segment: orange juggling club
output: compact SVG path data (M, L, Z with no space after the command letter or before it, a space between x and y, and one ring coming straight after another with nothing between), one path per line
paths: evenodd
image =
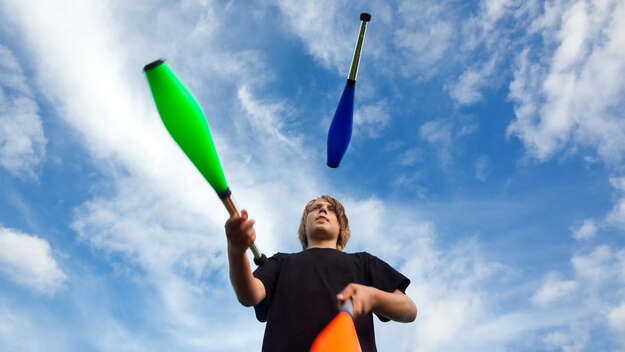
M322 330L313 343L310 352L361 352L361 348L353 321L352 304L351 300L347 300L341 309L340 313Z

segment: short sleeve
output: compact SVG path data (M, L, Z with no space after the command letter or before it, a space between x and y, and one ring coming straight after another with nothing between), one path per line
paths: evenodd
M410 282L408 278L380 259L365 252L366 264L369 285L387 292L393 292L397 289L404 293ZM383 316L376 314L380 320L384 322L389 321L389 319Z
M263 283L266 293L265 297L261 302L254 306L256 317L261 322L266 322L268 313L277 283L284 254L277 253L271 257L262 265L257 268L252 274Z

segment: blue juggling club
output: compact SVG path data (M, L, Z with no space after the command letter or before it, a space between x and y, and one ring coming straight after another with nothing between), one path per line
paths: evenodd
M349 144L352 132L354 98L356 79L365 33L367 22L371 20L371 15L363 12L360 16L361 23L360 30L348 78L328 132L327 159L327 165L332 168L337 168Z

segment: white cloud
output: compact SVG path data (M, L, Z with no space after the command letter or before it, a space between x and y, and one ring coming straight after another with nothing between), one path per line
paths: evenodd
M479 123L470 120L465 122L465 123L461 125L458 131L458 136L467 136L472 134L478 131L479 129Z
M551 316L558 317L556 322L547 329L542 340L546 347L552 349L561 349L565 351L582 351L588 349L587 345L593 338L596 329L604 327L606 323L610 324L618 337L621 332L614 324L620 324L621 312L620 293L625 289L625 249L612 250L606 245L599 245L587 253L576 254L571 259L573 270L573 278L565 279L561 273L555 272L549 273L545 278L542 285L532 297L532 302L536 305L536 309L542 310ZM564 317L572 312L573 316ZM571 310L572 305L577 309Z
M7 351L35 351L49 350L50 346L41 341L37 335L33 336L33 332L36 331L36 325L31 318L18 313L12 309L2 300L0 303L0 345Z
M522 3L512 0L486 0L480 2L476 13L463 20L462 31L462 47L469 51L478 49L483 46L490 50L499 43L507 41L506 32L510 31L510 23L506 23L506 29L502 31L502 26L498 25L501 20L508 19L512 16L518 16L531 10L534 6L530 0Z
M477 67L472 68L462 73L457 81L447 86L451 97L457 101L461 105L469 105L480 101L483 97L481 91L484 87L492 86L494 81L493 76L496 72L497 56L497 52L485 63L476 65Z
M625 192L625 177L613 177L609 179L609 181L613 188L614 188L620 191Z
M547 160L558 151L578 147L592 147L604 161L610 164L618 164L625 155L625 124L622 119L625 109L622 99L625 89L625 63L620 59L625 53L625 5L620 1L604 1L600 2L563 2L547 3L543 14L534 20L533 29L543 36L544 47L536 47L534 42L530 43L518 57L518 63L510 89L510 97L515 103L516 120L509 125L508 133L519 137L531 155L542 161Z
M463 115L459 121L455 121L448 119L440 119L429 121L421 125L419 129L419 137L423 139L438 149L439 155L439 159L443 167L447 167L450 163L455 150L460 150L459 143L459 137L463 137L468 136L474 133L479 129L479 125L472 121L472 117L464 117Z
M490 165L489 158L486 156L480 156L477 160L475 164L475 177L482 182L485 182L490 171Z
M287 136L284 131L285 127L283 123L284 117L280 120L279 114L283 114L287 109L284 104L278 103L265 103L257 100L252 94L248 86L243 85L239 87L237 92L239 100L253 128L254 135L259 133L264 136L257 139L261 142L280 143L289 148L294 148L301 150L299 138L295 136Z
M573 238L577 240L585 240L590 239L596 236L598 230L597 226L593 220L586 219L580 227L576 229L573 229Z
M436 69L450 51L452 46L456 39L454 34L457 30L453 16L454 12L453 6L444 2L432 1L423 2L401 1L398 6L397 17L397 26L392 35L394 46L399 49L403 57L399 68L405 76L421 76L430 77L436 74Z
M612 309L608 313L608 320L609 326L619 334L623 338L625 338L625 303L623 303L618 306ZM625 345L625 339L622 340L623 345Z
M314 57L320 60L322 64L336 69L347 77L353 51L358 32L357 16L351 21L344 20L344 13L354 13L346 10L346 3L328 0L303 3L291 0L279 0L277 5L296 35L308 45L308 49ZM369 50L365 45L364 51Z
M547 276L544 284L533 296L532 301L540 306L546 307L554 310L552 314L560 314L569 310L572 305L578 308L578 318L568 322L562 321L559 327L549 331L543 341L548 348L566 351L579 351L586 350L588 342L592 340L596 330L601 329L613 338L619 344L625 347L625 332L622 328L624 307L621 297L625 289L625 248L612 245L600 244L588 251L580 252L572 256L571 261L573 272L572 277L568 279L562 278L562 274L554 272ZM600 227L611 224L609 215L599 225L592 220L585 220L583 225L576 229L572 229L574 238L578 239L595 238ZM621 196L625 186L622 178L611 178L610 182L616 190L616 194ZM603 329L607 325L611 330ZM610 215L615 214L613 209Z
M111 293L105 290L101 280L88 275L78 277L76 289L67 291L64 296L52 302L59 305L52 309L45 305L35 304L25 305L20 299L12 300L7 297L0 297L0 345L3 351L14 351L37 352L42 351L61 352L77 350L124 351L134 351L157 350L164 347L160 337L151 336L147 337L141 333L146 327L129 326L115 317L115 307L119 307L121 303L110 301ZM65 310L64 300L72 301L71 309ZM62 310L61 316L54 311ZM96 280L101 285L93 285ZM90 294L85 298L85 291Z
M383 135L383 131L388 125L390 118L388 104L384 99L374 104L368 104L356 108L354 114L354 135L363 134L371 138L377 138Z
M565 330L558 330L550 332L543 338L543 343L551 350L561 349L564 352L571 352L584 351L590 338L588 329L586 327L576 326L573 324L572 328Z
M0 272L16 283L36 290L43 293L53 293L58 290L67 278L66 274L61 270L52 256L49 243L43 239L0 226Z
M47 142L43 131L42 122L38 112L39 108L37 103L33 100L31 90L27 83L21 67L14 55L8 48L0 45L0 165L15 175L35 179L37 174L36 170L45 158L45 146Z
M446 81L445 89L453 100L460 105L470 105L481 101L484 97L483 91L496 89L504 85L507 79L508 69L505 65L507 60L513 53L517 53L519 45L527 39L519 35L525 30L527 19L534 18L539 5L539 1L491 0L479 1L476 9L467 14L465 13L458 17L460 33L455 34L458 38L453 51L447 54L446 60L455 60L459 62L460 72L452 74Z
M412 166L419 162L423 162L424 153L422 149L418 148L410 148L398 153L397 159L397 163L403 166Z
M424 123L420 128L420 136L427 141L434 144L439 144L448 145L451 141L452 137L452 133L451 126L443 120L435 120L428 122Z
M607 216L606 221L610 224L623 228L625 228L625 199L619 199L617 203L612 210Z
M462 73L458 81L452 87L450 91L451 96L462 105L466 105L474 103L482 99L482 95L480 91L481 86L487 82L488 77L479 72L470 70Z
M5 89L10 89L22 94L30 96L32 95L29 85L26 82L26 78L24 75L23 70L17 59L11 50L4 46L0 45L0 81Z
M561 300L565 299L573 293L578 287L578 283L574 280L562 280L557 273L552 272L546 276L542 285L534 294L531 299L534 304L541 305L547 305L557 300Z
M424 123L419 130L419 136L431 144L437 147L439 152L439 158L442 166L447 167L450 163L452 158L451 151L452 137L453 133L451 124L445 120L435 120Z
M618 198L613 208L610 212L605 218L605 224L621 228L625 228L625 178L621 177L613 177L609 179L611 185L617 192Z
M602 245L595 248L592 252L587 255L577 255L572 258L571 261L577 275L588 282L595 284L599 284L605 282L605 280L613 274L613 269L611 265L614 255L610 248L606 245Z

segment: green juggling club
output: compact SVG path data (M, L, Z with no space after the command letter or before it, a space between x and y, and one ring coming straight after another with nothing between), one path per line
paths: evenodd
M211 134L207 121L201 108L195 99L164 61L159 59L145 66L144 69L157 109L166 128L172 137L216 192L231 216L238 213L231 196L231 192L227 184ZM258 265L262 265L266 260L266 256L260 253L253 243L250 248L254 256L254 262Z

